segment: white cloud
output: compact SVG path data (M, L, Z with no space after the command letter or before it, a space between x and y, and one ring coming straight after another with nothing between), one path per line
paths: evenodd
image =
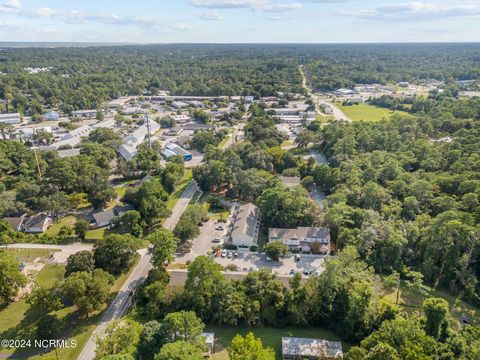
M262 6L268 2L265 0L191 0L191 4L195 6L200 7L216 9L238 9L242 8L251 9L256 9Z
M286 3L282 4L268 4L261 8L261 11L268 12L287 12L296 10L302 8L302 5L298 3Z
M267 12L284 12L293 11L299 9L303 5L297 2L291 3L273 3L267 0L192 0L190 2L193 6L214 9L249 9L254 11Z
M224 16L218 12L209 12L205 13L198 13L194 15L201 19L207 21L219 21L224 19Z
M8 0L3 6L6 8L16 9L20 9L22 6L20 0Z
M450 18L480 18L480 5L451 5L429 2L411 2L409 3L402 3L382 6L372 10L365 10L357 12L340 12L339 14L352 16L365 19L387 21L426 21Z
M133 26L147 28L153 31L164 32L168 33L177 30L186 30L192 27L188 24L170 22L166 23L152 17L132 16L121 16L114 14L102 14L92 13L75 10L56 10L48 7L36 8L23 8L18 0L10 0L0 8L0 13L16 15L19 17L39 17L56 19L70 24L99 23L123 26Z

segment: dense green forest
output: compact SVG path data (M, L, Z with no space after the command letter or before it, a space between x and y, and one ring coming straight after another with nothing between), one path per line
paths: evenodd
M262 96L275 95L277 91L303 93L298 65L304 64L310 85L316 89L331 90L343 87L351 87L356 83L393 83L404 80L434 79L449 82L456 80L480 78L480 63L479 46L475 44L416 44L380 45L168 45L74 48L4 48L0 53L0 98L10 100L10 109L31 114L42 113L42 106L58 108L67 113L77 109L96 108L105 101L123 95L155 94L160 90L167 90L176 95L245 95ZM24 69L29 67L52 68L48 71L32 75Z
M467 80L480 78L480 56L478 44L375 44L369 45L335 45L313 48L304 57L305 68L310 85L317 90L334 90L340 88L351 88L356 84L370 84L374 83L387 84L393 84L401 81L434 80L443 81L447 83L457 80Z
M160 90L167 90L176 95L244 95L261 96L272 95L279 91L302 92L301 77L296 63L291 57L283 56L283 50L269 51L269 48L233 46L179 46L141 46L41 49L4 49L0 54L0 71L6 74L0 77L0 98L11 100L13 109L23 112L28 110L32 113L41 112L40 104L50 107L59 106L62 111L69 112L76 109L95 108L101 105L104 101L124 95L156 94ZM50 71L37 74L30 74L23 69L27 67L52 67Z

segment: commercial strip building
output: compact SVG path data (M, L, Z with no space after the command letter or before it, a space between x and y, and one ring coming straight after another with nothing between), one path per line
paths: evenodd
M72 148L76 146L81 143L83 139L87 137L92 131L98 128L112 128L116 125L114 120L104 120L106 121L99 122L91 126L87 125L82 126L67 133L63 136L61 140L49 145L45 146L41 146L40 149L45 150L56 150L64 148Z
M330 341L322 339L299 338L293 337L282 337L282 360L331 360L343 358L343 354L342 343L335 341Z
M126 161L130 160L137 155L138 151L138 146L145 142L148 138L149 132L150 129L150 135L152 135L160 129L160 125L154 121L148 121L148 123L143 124L132 133L128 135L123 139L123 144L118 148L119 153L123 156Z
M294 229L280 228L270 228L268 236L270 242L276 241L282 243L288 247L290 251L299 252L310 252L326 254L330 251L330 229L325 227L298 227Z
M13 125L20 124L21 122L21 117L19 113L8 113L4 114L0 114L0 123L5 124L9 124Z
M79 118L84 118L88 119L95 118L97 115L97 110L95 109L91 109L89 110L83 110L73 111L72 114L73 117L78 119Z

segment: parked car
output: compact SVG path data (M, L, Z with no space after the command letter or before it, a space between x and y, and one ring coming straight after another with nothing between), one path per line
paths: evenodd
M227 257L228 259L229 257L229 259L233 257L233 256L232 252L228 252Z
M271 258L267 256L266 259L268 261L272 261L272 259Z
M238 252L235 252L234 255L234 257L238 257L239 256Z
M290 275L294 275L295 274L295 270L293 269L290 270Z
M243 268L243 272L247 272L249 270L247 268Z
M226 250L223 250L221 254L221 257L224 258L225 258L227 254Z
M221 238L217 237L218 238L215 238L211 241L214 243L220 243L221 242Z
M294 260L298 262L298 260L299 262L301 258L299 254L296 254L294 258Z
M223 231L224 229L224 227L219 225L220 226L216 226L215 229L215 230L219 231Z

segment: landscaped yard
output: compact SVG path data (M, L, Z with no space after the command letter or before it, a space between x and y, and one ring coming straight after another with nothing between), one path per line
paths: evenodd
M401 111L392 111L389 109L378 107L364 103L358 105L344 106L337 102L336 106L349 118L354 121L378 121L384 118L389 118L395 114L404 115L408 115L408 113Z
M52 350L49 354L39 355L34 355L27 349L17 350L14 355L20 358L37 359L76 359L96 327L103 313L100 313L86 319L79 318L73 306L71 306L55 312L61 322L66 332L61 336L63 337L76 340L77 344L76 348L61 348L57 349L57 354ZM35 339L35 321L38 316L29 312L29 306L23 298L22 300L10 304L6 307L0 310L0 338L11 339ZM47 287L52 287L59 281L63 280L64 270L64 266L58 265L46 265L39 273L37 277L37 281L39 285ZM130 272L123 274L117 278L111 290L111 301L115 297L139 260L139 257ZM0 349L0 354L9 354L13 351L9 351Z
M45 232L47 235L54 236L58 235L59 232L62 226L64 226L73 227L77 219L75 216L70 215L62 218L57 222L54 222L50 228Z
M253 332L256 337L261 337L264 347L271 347L275 352L277 359L281 359L281 340L282 336L289 336L311 338L325 339L335 341L340 341L340 338L330 331L322 328L314 327L290 327L284 328L262 327L245 327L241 326L237 327L228 327L212 325L207 325L205 332L215 332L215 350L220 353L212 358L216 360L223 360L228 359L226 352L222 352L222 350L229 346L233 337L237 334L244 336L249 332ZM349 349L351 345L342 341L344 352Z

